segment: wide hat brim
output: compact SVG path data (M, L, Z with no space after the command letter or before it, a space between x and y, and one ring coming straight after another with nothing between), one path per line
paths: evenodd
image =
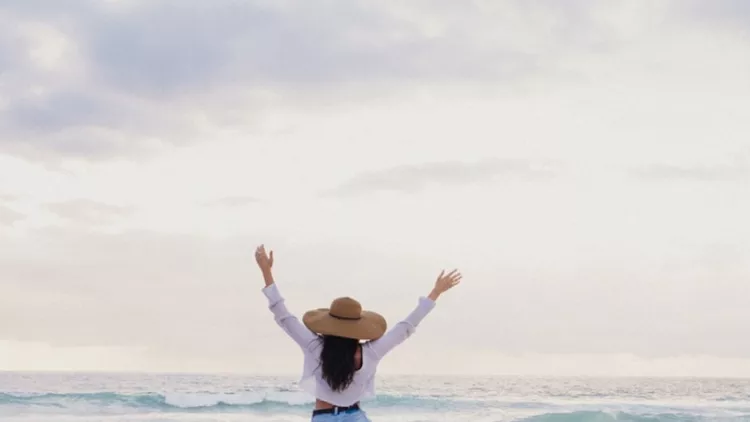
M381 315L375 312L369 311L362 311L360 319L343 319L335 317L329 314L329 308L318 308L320 309L310 310L303 315L303 322L306 327L317 334L326 335L330 335L361 340L373 340L381 337L385 332L387 328L387 324L385 318Z

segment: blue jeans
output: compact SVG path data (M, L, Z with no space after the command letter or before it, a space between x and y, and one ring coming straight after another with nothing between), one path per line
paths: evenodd
M360 409L356 409L358 410L343 411L336 414L331 413L323 414L316 415L312 416L311 422L371 422L364 411Z

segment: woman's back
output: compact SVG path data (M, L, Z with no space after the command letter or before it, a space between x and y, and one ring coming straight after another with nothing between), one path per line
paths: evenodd
M375 394L374 379L379 362L394 348L413 334L420 321L435 307L435 301L426 297L421 297L416 308L405 318L379 338L361 343L356 339L352 339L361 349L361 364L359 368L354 368L354 350L345 346L341 346L342 342L328 340L330 346L337 346L341 349L329 348L329 359L340 356L347 359L346 363L336 364L329 361L329 368L338 369L338 372L324 372L326 335L320 336L311 331L289 312L279 291L277 285L273 283L262 290L269 301L269 308L273 313L276 321L284 330L302 349L304 353L303 374L300 381L301 388L314 396L335 406L349 406L365 398L371 397ZM349 379L343 375L343 369L352 369L352 378L344 390L338 390L329 384L329 379ZM351 358L347 358L343 353L351 353Z

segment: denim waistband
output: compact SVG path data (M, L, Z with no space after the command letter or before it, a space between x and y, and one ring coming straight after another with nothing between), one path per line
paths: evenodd
M323 414L330 414L347 413L359 410L359 404L354 404L354 405L342 407L336 406L326 409L319 409L313 410L313 416Z

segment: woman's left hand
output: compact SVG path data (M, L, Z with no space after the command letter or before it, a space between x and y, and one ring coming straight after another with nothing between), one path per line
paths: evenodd
M428 297L434 301L436 301L440 295L454 287L460 283L462 278L462 274L456 269L445 275L445 271L442 271L436 280L435 285Z

